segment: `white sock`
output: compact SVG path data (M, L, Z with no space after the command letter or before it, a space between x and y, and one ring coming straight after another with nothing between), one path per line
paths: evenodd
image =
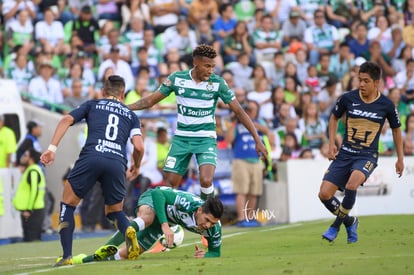
M114 256L114 259L117 260L122 260L122 259L119 253L119 249Z
M206 188L205 187L201 187L201 192L207 195L212 194L214 191L214 186L212 183L211 186Z
M140 232L141 231L145 229L145 223L143 219L139 217L138 217L133 220L138 226Z

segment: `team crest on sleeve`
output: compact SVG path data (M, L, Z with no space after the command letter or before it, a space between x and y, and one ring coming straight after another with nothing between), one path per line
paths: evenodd
M171 82L169 78L165 79L167 80L164 80L163 84L166 86L171 86Z

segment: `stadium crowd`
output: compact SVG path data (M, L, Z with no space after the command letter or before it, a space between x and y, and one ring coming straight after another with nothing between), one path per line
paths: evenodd
M216 73L224 78L242 105L247 108L250 101L258 102L258 118L263 125L271 154L270 167L276 173L276 161L299 158L324 158L327 151L327 121L332 107L342 93L358 87L358 67L365 61L377 62L383 70L383 93L392 99L399 111L403 126L405 155L414 155L414 0L238 0L79 0L75 1L53 0L3 0L1 8L2 20L1 47L1 73L3 77L15 80L23 98L40 107L65 113L91 98L100 98L103 79L112 74L122 75L126 82L126 105L152 92L173 72L193 67L191 53L195 46L201 44L212 45L219 54L216 60ZM229 148L225 133L234 122L231 115L217 116L217 129L220 148ZM388 127L384 127L379 152L386 156L395 155L391 132ZM176 106L174 97L168 97L150 110L175 112ZM219 109L227 109L226 105L219 102ZM338 145L341 141L341 133L338 133Z

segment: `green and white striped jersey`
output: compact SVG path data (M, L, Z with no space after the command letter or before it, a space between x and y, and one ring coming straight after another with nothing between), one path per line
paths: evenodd
M187 230L194 233L203 235L208 240L208 251L204 257L216 257L220 256L221 250L222 238L221 225L220 221L212 227L202 231L199 230L196 221L195 214L197 211L204 203L199 197L191 193L166 187L163 186L150 190L153 202L154 209L158 220L160 224L167 222L171 225L179 224L180 225Z
M236 98L233 92L222 78L213 73L208 80L198 83L194 81L191 75L191 70L187 70L173 73L161 84L158 91L167 96L174 91L176 96L178 116L177 117L177 128L174 135L189 137L205 137L216 138L216 133L215 112L217 101L220 97L226 105Z

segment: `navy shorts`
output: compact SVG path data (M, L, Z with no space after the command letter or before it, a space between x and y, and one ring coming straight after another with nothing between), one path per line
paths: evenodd
M74 192L79 198L83 198L92 188L98 182L100 183L103 191L104 199L106 205L112 205L120 202L124 199L126 194L125 185L125 173L127 168L125 163L119 160L92 156L94 157L80 157L75 163L74 167L68 176L68 180L71 185Z
M340 190L345 190L345 186L352 172L355 170L361 171L365 176L365 181L369 177L377 166L377 158L370 154L366 154L362 153L359 155L349 154L343 151L340 151L336 158L330 165L323 178L325 180L337 185Z

